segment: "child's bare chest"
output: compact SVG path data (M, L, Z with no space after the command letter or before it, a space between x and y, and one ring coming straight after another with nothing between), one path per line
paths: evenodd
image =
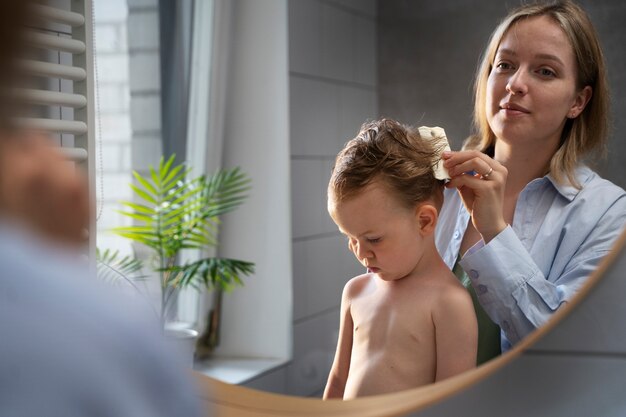
M413 350L418 346L426 345L430 346L434 337L434 328L432 318L432 297L428 297L429 290L425 289L421 291L417 288L408 288L395 291L376 290L361 296L351 303L351 314L353 322L353 345L365 348L369 351L383 349Z

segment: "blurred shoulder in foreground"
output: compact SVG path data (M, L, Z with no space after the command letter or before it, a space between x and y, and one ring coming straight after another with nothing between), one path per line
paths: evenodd
M35 237L16 228L3 219L0 225L0 329L0 415L127 416L201 416L197 394L189 378L163 346L157 322L138 309L114 295L88 275L88 271Z

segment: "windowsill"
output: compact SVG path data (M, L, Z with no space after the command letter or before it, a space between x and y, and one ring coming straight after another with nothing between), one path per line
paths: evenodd
M192 369L203 374L226 383L237 384L243 384L265 373L267 373L289 362L288 360L282 359L241 358L214 358L203 361L195 362Z

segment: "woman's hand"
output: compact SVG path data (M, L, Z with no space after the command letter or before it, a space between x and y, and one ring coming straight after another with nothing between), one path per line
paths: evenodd
M503 212L505 186L508 172L505 167L493 159L479 151L462 151L458 152L443 152L444 165L447 169L451 179L446 185L447 188L457 188L465 206L471 216L473 225L482 236L485 243L487 243L507 227Z

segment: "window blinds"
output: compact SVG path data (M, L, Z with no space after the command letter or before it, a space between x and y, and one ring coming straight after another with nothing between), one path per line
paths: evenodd
M95 173L92 161L94 161L94 145L93 72L93 62L91 0L80 0L58 1L51 0L43 4L31 4L31 20L34 24L25 32L25 43L37 52L34 56L18 61L19 68L26 74L38 80L35 88L15 88L14 93L16 99L39 110L34 116L17 118L17 122L19 126L48 132L58 139L64 153L74 160L86 166L92 185Z
M93 39L93 27L92 0L42 0L30 4L28 26L25 30L24 49L17 64L25 82L12 90L17 108L25 110L14 122L21 127L45 131L58 142L63 153L87 174L90 193L95 195L95 135ZM90 224L88 258L95 261L96 232L94 214ZM90 262L91 267L95 268L95 262Z

